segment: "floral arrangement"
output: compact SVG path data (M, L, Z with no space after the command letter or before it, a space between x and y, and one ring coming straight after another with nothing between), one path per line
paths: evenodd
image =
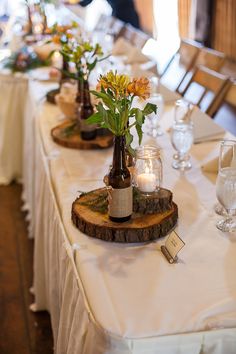
M133 140L133 136L130 131L132 127L135 127L139 138L139 144L141 144L143 132L142 131L142 127L146 116L154 112L156 113L157 106L155 104L147 103L143 109L133 107L133 101L135 97L137 97L142 100L146 100L150 95L149 79L143 77L131 79L128 75L121 75L116 72L110 71L105 75L101 75L96 88L96 91L91 91L93 95L99 99L99 103L96 106L97 112L95 113L87 119L87 124L98 124L100 127L109 129L116 136L126 136L126 144L131 153L132 151L131 144Z
M66 58L68 62L74 62L77 73L77 77L72 74L72 78L83 78L84 80L88 80L90 74L95 67L97 63L106 59L103 55L102 47L98 44L93 45L85 40L81 39L77 42L71 42L65 43L62 47L61 54Z
M40 59L39 58L34 51L30 51L25 47L19 51L14 53L8 58L4 60L3 65L4 67L9 69L13 72L24 72L43 66L45 66L49 65L48 60L44 61Z
M78 31L78 25L75 21L71 21L73 22L69 25L59 25L56 23L51 27L46 29L44 33L52 35L52 40L51 38L50 42L52 41L53 43L63 45L67 43L73 38L75 34L73 32L76 28Z

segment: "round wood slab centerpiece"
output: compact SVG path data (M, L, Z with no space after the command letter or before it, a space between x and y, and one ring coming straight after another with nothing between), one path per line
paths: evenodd
M61 124L57 126L51 130L51 135L54 141L58 144L62 146L74 149L88 150L91 149L103 149L111 147L113 143L113 135L109 131L102 129L98 129L96 138L92 140L85 140L81 139L80 133L76 123L70 120L66 120Z
M47 101L53 104L56 104L55 100L55 96L60 93L60 88L58 88L53 90L52 90L47 93L46 96Z
M158 194L153 196L153 198L150 197L147 203L140 199L141 207L138 207L139 201L139 197L136 193L134 188L134 205L137 211L138 212L133 212L131 220L124 223L118 223L110 221L107 212L107 192L106 188L102 188L87 193L83 193L80 197L76 199L72 205L72 220L75 226L81 231L89 236L106 241L127 243L148 242L165 236L176 226L178 218L178 210L177 206L172 200L172 193L165 189L160 189L160 197ZM154 206L158 212L151 213L150 209ZM151 200L152 199L156 199L155 201Z

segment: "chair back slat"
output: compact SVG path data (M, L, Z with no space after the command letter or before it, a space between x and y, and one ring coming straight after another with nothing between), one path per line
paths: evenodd
M209 113L213 118L221 108L222 107L228 105L229 105L235 108L236 106L236 81L234 80L228 80L228 84L223 87L223 88L219 94L212 102L209 108Z
M203 110L210 115L212 114L212 106L215 105L215 102L222 102L223 97L230 83L230 81L228 77L222 74L216 72L203 66L200 66L195 68L193 75L183 92L183 96L187 95L189 100L192 86L195 85L201 86L201 90L203 89L203 92L201 91L201 95L199 100L197 102L193 102L200 106L200 103L202 103L203 99L206 99L209 92L211 93L211 99L204 108ZM195 90L193 97L196 97L197 93Z
M182 39L178 51L174 54L164 70L161 76L161 82L169 88L173 90L178 90L178 88L184 78L191 69L195 61L201 47L201 44L190 40Z
M125 24L120 30L117 34L115 39L117 39L120 37L122 37L130 42L131 44L136 46L141 49L144 46L148 39L150 39L150 36L138 29L129 24Z
M196 59L195 66L203 65L204 66L215 71L220 71L220 70L224 64L226 57L224 53L208 48L201 48L198 55Z

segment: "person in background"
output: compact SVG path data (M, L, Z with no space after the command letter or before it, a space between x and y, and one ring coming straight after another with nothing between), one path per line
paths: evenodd
M112 15L126 23L130 23L132 25L137 28L140 28L140 24L138 14L135 8L134 1L132 0L107 0L107 1L110 5L112 8ZM82 6L86 6L92 2L94 0L82 0L78 3Z

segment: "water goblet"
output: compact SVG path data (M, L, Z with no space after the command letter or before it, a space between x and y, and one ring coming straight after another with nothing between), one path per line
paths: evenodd
M171 142L174 148L177 152L176 157L174 155L174 159L172 163L172 167L179 170L186 170L191 169L192 165L190 161L190 157L188 154L193 142L193 124L190 120L188 121L182 121L174 122L171 132Z
M148 122L147 129L147 134L155 138L156 136L160 136L164 133L163 132L160 126L159 121L163 112L164 104L162 95L158 93L153 93L148 100L149 103L156 104L157 106L157 112L155 113L151 113L151 114L147 116L147 124Z
M183 99L179 99L175 102L174 115L174 121L177 122L189 121L190 119L191 113L193 109L193 105L189 102ZM175 154L174 152L173 158L174 160L178 160L179 158L179 154L177 151Z
M236 204L236 141L232 140L225 140L220 143L219 167L218 170L218 174L216 184L216 194L217 198L220 203L225 209L226 213L224 218L217 222L216 227L220 230L224 232L236 232L236 220L232 217L235 216Z

